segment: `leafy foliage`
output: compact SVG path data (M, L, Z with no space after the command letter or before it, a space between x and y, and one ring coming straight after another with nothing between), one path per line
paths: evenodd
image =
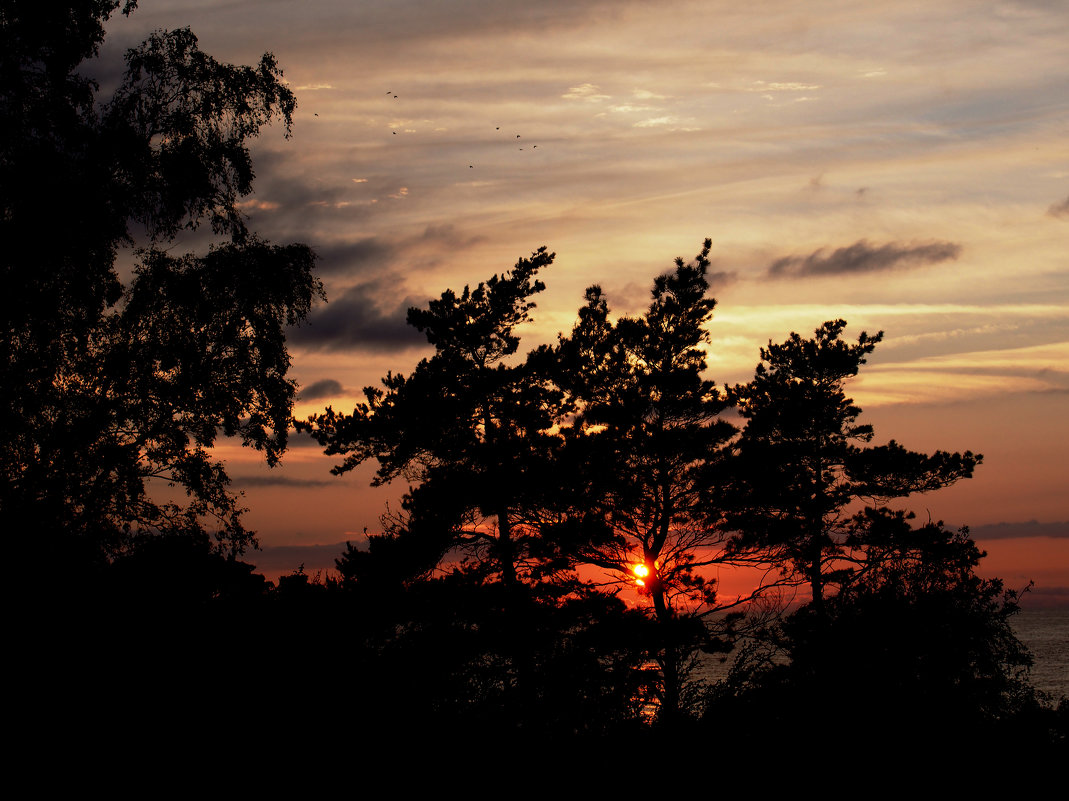
M698 616L718 608L714 582L705 577L702 568L727 559L726 542L716 507L708 506L709 467L718 462L736 429L718 416L727 404L713 382L705 378L707 325L716 303L708 294L706 275L711 240L707 240L692 263L676 258L675 269L654 279L649 308L642 316L610 320L608 306L598 286L590 287L570 337L562 337L557 349L558 379L575 413L563 428L566 445L560 454L561 472L572 486L574 513L583 523L585 534L577 538L577 560L610 570L621 584L638 586L657 625L658 641L653 651L660 665L659 706L663 717L670 720L684 704L686 669L699 647L713 647L714 638Z
M841 340L845 320L826 321L810 340L793 333L786 342L761 349L761 361L750 384L731 387L728 396L746 422L721 485L731 527L738 532L737 543L766 549L768 558L809 584L814 601L819 608L827 586L849 578L850 572L841 560L849 554L850 523L860 501L876 504L949 485L970 475L983 456L939 451L932 455L910 452L893 440L884 446L860 447L873 439L873 427L857 422L861 411L845 393L844 382L855 375L882 338L882 332L872 336L862 331L855 346Z
M19 300L0 311L3 350L0 456L0 511L15 531L34 531L37 545L54 540L68 552L76 541L96 558L116 555L138 534L216 529L220 539L238 551L251 541L222 465L209 454L220 433L239 436L274 464L283 453L294 390L282 328L303 319L322 287L312 274L314 255L303 245L273 246L249 234L236 202L251 191L252 170L247 141L275 118L289 126L296 103L270 53L254 68L223 65L201 52L190 30L160 31L126 55L126 74L111 99L98 98L98 86L80 73L84 60L96 54L104 35L103 24L120 3L100 0L58 5L16 1L5 4L0 26L0 105L6 122L0 140L0 266L6 286ZM203 255L172 256L165 247L180 232L204 222L228 238ZM134 244L137 229L147 234L132 279L124 282L115 266L119 248Z
M569 447L561 457L583 467L575 480L583 491L582 509L608 526L614 536L582 554L586 559L633 580L632 567L639 563L649 570L646 586L653 603L667 615L667 605L711 602L713 589L694 570L704 561L700 550L723 542L715 512L710 514L704 490L708 465L717 461L735 428L718 417L726 403L713 382L702 377L707 362L702 346L710 340L706 328L716 302L707 296L706 272L711 241L707 240L692 264L677 258L675 271L659 276L654 283L650 307L642 317L609 321L607 305L597 285L587 290L587 301L570 338L562 338L558 349L559 379L576 411L566 431Z
M529 298L545 289L536 273L553 262L554 255L543 248L519 260L511 271L456 294L449 289L423 309L411 308L408 322L423 331L437 352L419 363L410 376L387 374L380 387L365 388L366 400L349 415L329 409L301 424L332 454L346 457L333 471L341 474L372 458L378 462L377 485L402 476L418 484L405 497L403 515L391 528L434 544L423 550L417 573L435 564L450 550L458 547L508 584L516 583L518 571L529 571L540 561L532 550L538 540L534 527L544 484L536 475L547 465L543 454L554 444L551 429L560 400L532 361L510 364L520 342L513 329L528 319L534 304Z
M750 649L742 656L711 710L719 727L739 713L762 716L763 725L802 721L812 739L808 749L818 749L849 720L852 734L867 741L929 743L975 742L995 727L1037 710L1037 697L1026 679L1032 659L1011 628L1010 619L1019 609L1019 593L1005 590L998 579L981 579L974 571L984 555L964 530L953 532L934 522L914 528L907 513L869 510L857 516L853 524L867 546L866 559L854 581L820 605L810 604L780 622L765 649Z

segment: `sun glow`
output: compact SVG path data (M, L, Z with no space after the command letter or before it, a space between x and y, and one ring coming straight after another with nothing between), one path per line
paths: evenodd
M635 577L635 583L640 589L640 593L648 592L651 588L647 587L647 581L657 576L660 566L659 561L654 561L651 567L648 563L642 562L633 564L631 569Z
M632 566L632 571L636 577L636 584L641 587L645 587L645 577L649 575L649 569L647 565L643 563L639 563Z

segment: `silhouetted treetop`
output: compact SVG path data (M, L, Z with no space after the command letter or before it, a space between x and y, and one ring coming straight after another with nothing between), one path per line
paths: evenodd
M451 290L446 290L439 299L430 301L427 309L411 308L408 313L408 322L427 336L428 342L437 348L439 357L447 359L456 357L482 368L517 352L520 340L513 332L516 327L529 319L529 313L536 305L528 298L545 290L545 284L535 276L539 270L551 264L555 256L543 245L528 258L520 258L512 270L479 283L473 291L467 285L459 297Z
M127 69L124 80L105 109L103 123L119 165L117 189L129 199L131 217L146 225L155 238L170 238L183 227L193 228L206 219L214 231L241 238L246 232L244 219L235 202L252 191L253 170L247 142L276 117L282 120L288 139L296 102L272 54L266 52L257 67L236 66L219 62L198 49L198 39L187 27L176 31L156 31L143 43L126 54Z
M769 547L782 566L804 575L819 609L826 584L840 582L851 575L840 560L847 555L847 529L857 501L876 503L944 487L969 476L982 457L971 452L926 454L909 451L893 440L884 446L862 447L874 437L872 426L857 422L861 411L845 393L845 382L856 374L882 338L882 332L872 336L862 331L854 345L841 340L845 320L826 321L810 340L793 333L787 341L761 349L762 360L749 384L730 387L728 395L746 422L723 480L723 496L730 513L730 526L740 532L737 541Z
M230 66L201 53L190 30L158 31L126 54L126 71L112 98L99 98L97 83L80 73L103 39L105 21L121 4L104 0L60 4L5 2L0 25L0 106L5 122L0 135L0 264L6 289L20 300L0 309L0 383L6 388L0 410L0 510L9 525L67 544L78 538L100 554L117 554L138 534L216 529L220 538L238 550L251 540L225 471L208 451L221 435L239 435L274 464L284 451L294 392L283 329L304 318L323 287L312 273L314 254L304 245L273 246L248 232L237 200L251 191L252 170L247 141L276 118L289 130L295 101L270 53L255 68ZM194 228L205 221L227 238L204 254L172 255L168 242L184 227ZM140 244L132 277L124 282L115 267L119 247ZM135 242L136 222L147 226L147 242Z
M542 247L507 271L458 294L449 289L423 309L410 309L409 322L424 332L435 347L435 355L420 361L410 375L389 373L380 387L366 387L365 400L348 415L329 409L301 424L325 447L325 453L346 457L332 471L342 474L371 458L378 462L376 485L402 476L419 484L405 497L402 528L410 536L422 536L438 544L441 556L449 548L460 548L512 583L530 553L527 547L532 535L529 517L546 485L534 477L546 466L545 451L556 438L550 432L561 397L541 373L536 357L513 365L506 360L517 352L520 340L513 330L527 320L535 304L529 298L545 289L536 273L552 263L554 255Z
M619 582L640 583L659 638L654 657L661 663L661 711L666 722L676 718L684 702L686 668L695 652L711 640L699 616L717 607L716 588L701 569L727 557L718 507L709 504L709 466L718 463L736 428L718 417L726 402L714 382L705 378L707 325L715 306L706 278L711 241L707 239L693 261L675 260L675 269L655 278L645 314L613 320L599 286L589 287L570 336L559 338L556 380L565 391L570 417L561 421L564 444L557 460L565 497L572 498L577 525L576 560L608 569Z

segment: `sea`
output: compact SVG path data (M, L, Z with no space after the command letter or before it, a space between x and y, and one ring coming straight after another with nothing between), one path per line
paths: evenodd
M1032 686L1046 694L1055 705L1063 698L1069 698L1069 608L1048 608L1030 609L1025 607L1011 618L1011 623L1018 637L1031 651L1034 661L1030 675Z
M1054 707L1061 699L1069 698L1069 608L1024 608L1011 618L1011 624L1017 636L1028 648L1034 660L1029 676L1032 686L1044 694ZM725 677L730 667L730 658L722 663L717 659L707 658L700 671L701 678L712 684Z

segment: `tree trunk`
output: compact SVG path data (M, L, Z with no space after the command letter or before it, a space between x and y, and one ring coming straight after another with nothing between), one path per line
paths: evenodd
M660 720L668 728L675 728L680 715L680 700L681 688L679 652L674 641L674 630L672 626L673 615L665 600L663 590L660 586L654 586L651 593L657 618L663 635L662 660L663 693L661 701Z
M517 576L515 562L515 550L507 508L502 507L497 511L498 531L498 556L501 567L502 582L506 588L514 588L517 582Z

